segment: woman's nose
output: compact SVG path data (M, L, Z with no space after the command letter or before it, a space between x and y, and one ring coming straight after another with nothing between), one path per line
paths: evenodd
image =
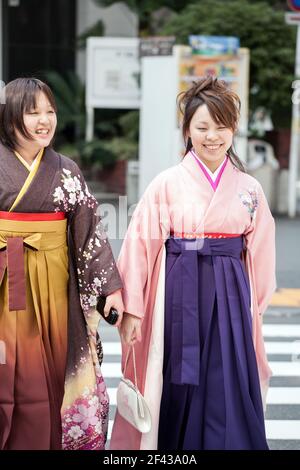
M49 118L48 114L42 114L41 116L40 114L39 122L42 123L47 123L49 122Z
M208 130L206 136L207 139L210 140L216 140L218 137L215 131L213 130Z

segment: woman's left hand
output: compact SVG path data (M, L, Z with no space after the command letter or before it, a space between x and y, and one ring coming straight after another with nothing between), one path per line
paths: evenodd
M119 315L118 320L115 324L114 326L119 327L123 318L124 306L122 298L121 289L117 290L106 297L106 301L104 311L104 316L108 316L110 309L113 308L117 310Z

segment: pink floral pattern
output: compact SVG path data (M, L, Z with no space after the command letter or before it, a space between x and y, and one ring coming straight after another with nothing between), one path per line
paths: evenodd
M62 427L63 433L62 448L69 450L104 450L107 436L108 424L109 399L107 394L106 387L101 372L98 372L94 391L86 387L81 396L73 403L71 407L67 407L62 417Z

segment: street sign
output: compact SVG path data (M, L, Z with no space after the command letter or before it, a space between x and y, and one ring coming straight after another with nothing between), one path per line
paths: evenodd
M86 106L96 108L138 109L140 105L140 98L139 79L140 67L138 55L139 38L89 37L87 43L87 61Z
M141 38L139 44L139 57L150 56L168 56L172 55L172 50L175 43L175 36L170 36L162 37L158 36L156 37Z
M239 37L223 36L194 35L189 35L189 44L192 48L192 53L197 55L210 56L214 56L229 55L236 56L238 52L240 45Z
M295 11L299 11L300 13L300 0L287 0L287 3L290 9Z
M286 12L285 15L285 22L290 25L300 25L300 10L299 13L293 12Z

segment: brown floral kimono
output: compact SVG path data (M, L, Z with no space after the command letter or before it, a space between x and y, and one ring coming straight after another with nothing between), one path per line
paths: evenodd
M110 247L96 212L97 203L94 197L90 194L79 168L73 161L48 148L40 156L32 173L13 152L0 145L0 338L2 355L0 362L0 449L104 449L107 434L109 401L101 371L101 344L97 334L99 315L94 309L99 295L108 295L121 287L121 282Z

